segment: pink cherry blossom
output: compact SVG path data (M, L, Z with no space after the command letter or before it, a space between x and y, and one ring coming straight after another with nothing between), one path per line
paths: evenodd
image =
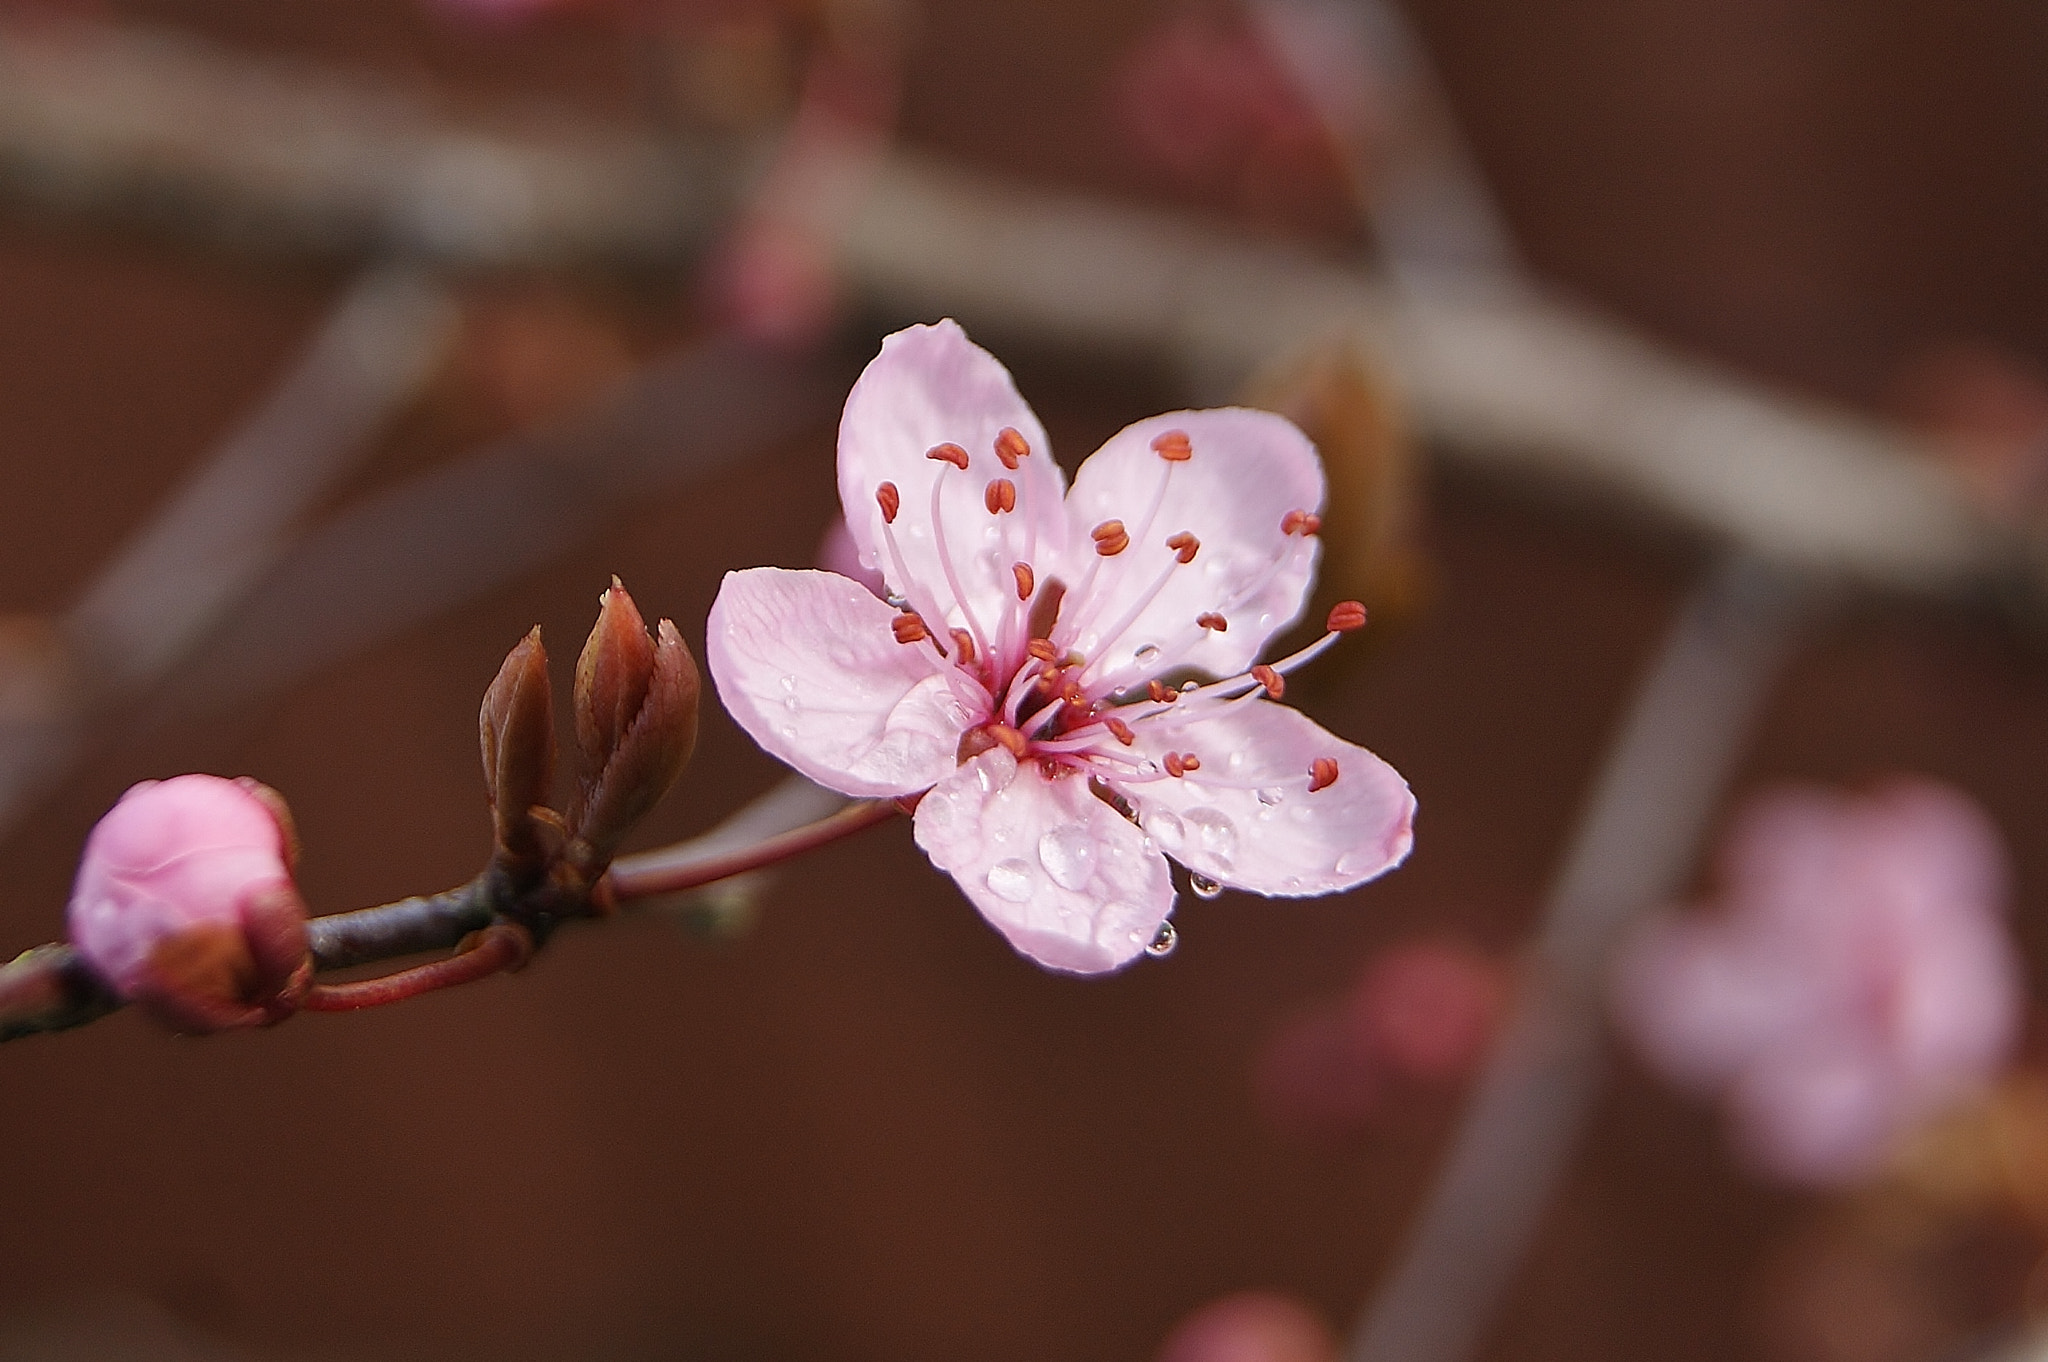
M1298 616L1313 575L1325 479L1312 445L1284 418L1243 408L1171 413L1126 427L1082 466L1070 491L1039 424L1004 368L949 321L893 334L850 392L838 440L841 502L861 562L883 573L889 601L836 573L760 568L728 574L710 614L706 656L725 706L759 744L818 783L856 797L917 797L915 840L1020 952L1054 969L1088 973L1118 969L1153 944L1175 904L1167 854L1209 881L1266 895L1303 896L1350 890L1401 862L1410 847L1413 798L1389 765L1277 702L1286 673L1332 644L1338 632L1269 667L1252 667L1267 642ZM1347 604L1332 622L1355 628L1364 612Z
M117 993L183 1030L203 1031L278 1019L288 1011L283 995L307 955L304 910L289 872L289 838L276 807L254 783L196 774L137 784L101 819L87 839L68 909L70 938L89 964Z
M2011 1055L2023 1004L2018 961L2004 924L2006 863L1996 830L1973 802L1957 791L1924 781L1899 779L1863 796L1792 787L1759 797L1740 816L1722 855L1723 900L1718 915L1683 914L1640 932L1619 962L1619 1016L1649 1061L1682 1086L1723 1100L1744 1153L1762 1170L1791 1181L1824 1185L1850 1181L1874 1170L1901 1134L1990 1078Z

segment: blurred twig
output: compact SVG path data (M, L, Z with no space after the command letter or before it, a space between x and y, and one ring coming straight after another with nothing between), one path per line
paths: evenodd
M1360 1323L1347 1362L1454 1362L1470 1355L1523 1254L1576 1141L1599 1077L1600 990L1612 945L1631 918L1675 894L1762 697L1792 641L1810 592L1794 576L1751 559L1737 558L1704 581L1670 630L1601 771L1583 822L1554 887L1515 1009L1477 1085L1448 1159L1403 1258Z
M302 517L370 448L384 424L414 393L443 353L453 325L453 306L435 281L405 267L385 266L367 271L342 297L277 387L98 576L59 623L56 649L9 659L9 666L60 673L63 683L44 688L52 701L38 710L14 715L0 734L0 828L9 823L31 797L61 775L83 743L117 711L146 695L255 584L285 550Z
M1948 589L2005 568L2007 544L1970 509L1955 481L1901 431L1680 356L1588 310L1519 287L1437 280L1427 289L1389 289L1355 268L1298 250L1258 245L1170 214L1057 196L895 155L877 167L837 246L841 269L870 300L897 315L956 315L983 332L1166 357L1220 392L1277 355L1334 335L1359 339L1385 358L1424 430L1450 455L1480 467L1601 488L1760 555L1900 589ZM0 28L0 160L16 193L88 209L175 203L170 219L270 248L361 249L402 241L455 260L584 259L671 253L719 211L720 197L638 136L581 123L575 135L468 132L388 90L125 30L97 30L59 43ZM207 137L165 131L206 121ZM217 112L187 116L185 100Z

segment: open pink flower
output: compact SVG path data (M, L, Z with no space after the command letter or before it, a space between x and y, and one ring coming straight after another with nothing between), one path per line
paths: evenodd
M1294 425L1269 413L1234 408L1167 414L1126 427L1081 467L1071 490L1006 370L950 321L893 334L849 394L839 436L839 484L848 527L864 564L878 566L893 594L887 601L837 573L760 568L728 574L710 614L706 654L724 704L761 746L824 786L858 797L920 796L915 840L1019 951L1054 969L1095 973L1126 965L1157 938L1175 903L1166 854L1210 881L1267 895L1306 896L1351 889L1399 863L1411 844L1412 795L1389 765L1276 702L1286 674L1364 620L1361 607L1339 606L1330 636L1271 667L1253 666L1267 640L1297 617L1313 574L1324 479L1315 451Z
M2018 961L2003 921L2007 871L1999 838L1985 815L1963 794L1928 782L1899 780L1861 797L1793 787L1759 797L1742 813L1723 852L1724 906L1718 917L1684 915L1649 927L1624 952L1618 977L1620 1016L1647 1057L1673 1080L1726 1102L1744 1150L1761 1168L1787 1180L1826 1185L1870 1173L1899 1135L1997 1073L2015 1042L2022 1004Z

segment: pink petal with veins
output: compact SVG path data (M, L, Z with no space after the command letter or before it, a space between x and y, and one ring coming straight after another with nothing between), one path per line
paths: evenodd
M706 656L721 699L734 718L763 748L825 787L858 797L901 796L923 790L953 771L961 733L972 720L973 695L929 643L899 644L890 629L897 612L857 583L828 572L759 568L727 574L707 622Z
M1151 943L1173 908L1174 891L1166 862L1141 831L1090 792L1088 780L1077 775L1047 780L1033 762L1020 767L1007 751L997 747L972 759L925 795L916 812L915 839L936 866L952 875L972 903L1022 954L1050 968L1077 973L1104 973L1132 962Z
M1027 538L1041 560L1063 548L1067 537L1064 476L1053 460L1045 433L1002 365L950 321L898 331L886 339L849 394L840 426L838 471L841 499L862 563L872 565L935 626L958 627L968 623L938 550L937 535L942 532L967 605L987 630L1015 598L1010 563L1031 558ZM908 576L892 559L876 494L884 481L895 485L901 509L891 530ZM1018 490L1016 510L997 518L984 507L985 486L996 478L1009 478ZM1007 427L1022 435L1031 452L1010 470L995 453L996 438ZM960 446L971 461L965 471L927 457L941 443ZM932 489L943 477L939 526L932 524ZM998 535L1008 535L1009 552L984 553L999 546Z
M1299 616L1315 572L1319 542L1312 536L1282 533L1282 520L1291 511L1321 512L1325 478L1315 448L1294 424L1272 413L1242 407L1169 413L1133 424L1117 434L1081 466L1068 499L1068 515L1076 531L1063 577L1072 585L1096 567L1087 615L1056 641L1103 660L1090 676L1140 679L1183 665L1220 677L1241 671L1257 659L1268 641ZM1095 564L1088 529L1112 517L1123 520L1132 542L1124 552ZM1184 462L1167 462L1152 447L1153 440L1171 431L1185 432L1193 455ZM1184 530L1200 541L1194 560L1179 568L1165 541ZM1114 642L1104 638L1164 575L1164 584ZM1219 632L1198 626L1197 618L1212 611L1225 617L1229 628Z
M1137 725L1134 751L1163 767L1166 753L1196 752L1201 766L1185 775L1129 782L1118 786L1137 811L1142 825L1165 852L1195 872L1224 885L1270 896L1306 896L1339 892L1363 884L1401 863L1412 847L1413 796L1397 771L1368 750L1340 740L1290 707L1257 699L1230 706L1191 723L1178 723L1175 709ZM1336 759L1340 774L1334 784L1309 792L1311 764L1324 757Z

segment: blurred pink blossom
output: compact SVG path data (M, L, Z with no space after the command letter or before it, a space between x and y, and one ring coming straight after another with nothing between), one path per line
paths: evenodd
M1346 1140L1366 1131L1383 1115L1384 1100L1401 1086L1453 1084L1474 1073L1494 1035L1507 998L1507 972L1501 963L1467 946L1435 939L1397 944L1370 957L1347 995L1312 1007L1276 1029L1261 1052L1256 1079L1262 1112L1283 1129L1306 1137Z
M1124 966L1158 940L1175 900L1166 854L1214 883L1270 895L1309 896L1352 888L1398 864L1410 848L1413 796L1389 765L1276 702L1285 675L1365 620L1355 602L1337 607L1323 641L1270 667L1253 665L1267 641L1299 616L1313 574L1325 481L1314 449L1294 426L1274 414L1240 409L1176 412L1128 426L1082 467L1070 492L1039 423L1000 364L949 321L893 334L850 393L840 431L839 478L843 509L862 564L881 571L901 608L836 573L759 568L727 575L708 620L708 662L728 711L763 747L818 783L856 797L917 797L916 841L1020 952L1051 968L1091 974ZM1160 678L1194 671L1226 679L1170 690Z
M1339 1348L1330 1328L1319 1312L1294 1297L1267 1291L1246 1291L1223 1297L1199 1307L1179 1323L1161 1347L1155 1362L1336 1362Z
M1859 796L1792 787L1758 797L1742 812L1722 853L1719 912L1682 914L1645 928L1622 954L1617 975L1619 1017L1649 1061L1677 1083L1725 1103L1743 1152L1761 1169L1789 1181L1828 1186L1873 1172L1898 1136L1995 1075L2011 1054L2023 1006L2019 963L2005 927L2006 865L1999 837L1986 816L1965 794L1930 782L1901 779Z
M280 1019L290 1011L290 992L302 979L307 950L304 909L290 875L291 842L274 795L252 782L195 774L137 784L101 819L87 839L68 909L70 938L89 964L116 992L181 1030L210 1031Z

